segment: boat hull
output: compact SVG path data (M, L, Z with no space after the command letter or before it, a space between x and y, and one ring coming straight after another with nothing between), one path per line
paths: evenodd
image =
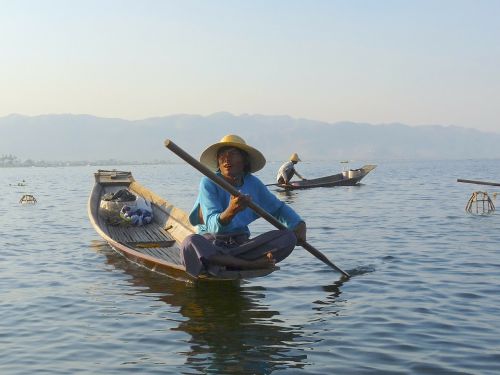
M361 168L354 170L350 170L345 173L339 173L334 175L318 178L291 182L290 184L278 184L276 185L286 190L306 189L310 188L323 187L346 186L352 186L356 185L370 172L375 169L376 165L366 165Z
M256 270L225 270L216 276L202 274L197 279L187 274L180 255L180 245L186 236L195 233L195 229L189 222L187 214L150 190L139 184L133 177L131 172L98 170L95 174L95 183L89 198L87 210L92 225L99 235L117 252L132 262L155 272L177 278L182 278L188 280L202 279L207 280L236 280L264 276L269 274L279 268ZM127 189L136 196L140 196L151 202L153 213L153 222L141 227L117 225L110 224L100 212L100 207L102 196L107 193L114 193L122 189Z

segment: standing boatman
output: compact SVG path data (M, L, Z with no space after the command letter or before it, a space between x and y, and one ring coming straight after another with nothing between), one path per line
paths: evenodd
M301 160L297 153L293 153L290 157L289 161L284 163L280 168L277 174L276 179L278 184L289 184L289 182L294 175L298 176L302 180L307 180L303 177L296 171L295 166Z

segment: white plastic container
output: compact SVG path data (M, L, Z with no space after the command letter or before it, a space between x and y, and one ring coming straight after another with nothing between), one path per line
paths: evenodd
M354 170L350 169L348 172L348 177L349 179L354 178L356 178L360 176L361 174L361 170L359 169Z

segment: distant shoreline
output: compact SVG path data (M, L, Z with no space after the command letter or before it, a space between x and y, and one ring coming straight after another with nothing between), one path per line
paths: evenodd
M178 164L181 162L161 161L157 160L148 162L130 161L122 161L111 159L109 160L87 161L29 161L9 163L2 163L0 159L0 168L17 168L40 167L57 167L80 166L107 166L111 165L116 166L139 165L163 165Z

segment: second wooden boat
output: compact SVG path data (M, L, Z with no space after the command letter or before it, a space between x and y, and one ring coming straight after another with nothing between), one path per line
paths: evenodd
M189 222L187 213L173 205L136 181L130 172L98 170L95 174L95 183L88 201L88 215L95 230L113 249L131 261L155 272L161 273L176 278L193 279L186 271L180 256L180 244L186 236L195 233L195 229ZM109 220L102 212L102 199L105 194L115 193L123 189L125 189L136 196L141 197L151 203L153 214L153 221L147 225L138 226L118 224ZM224 280L237 280L258 277L267 275L280 268L276 267L271 269L243 270L223 270L216 276L205 274L200 275L197 279Z
M302 189L318 187L348 186L352 186L357 184L369 173L376 168L376 165L365 165L358 169L350 169L341 173L336 174L324 177L297 181L293 181L288 184L275 184L284 189L289 190Z

